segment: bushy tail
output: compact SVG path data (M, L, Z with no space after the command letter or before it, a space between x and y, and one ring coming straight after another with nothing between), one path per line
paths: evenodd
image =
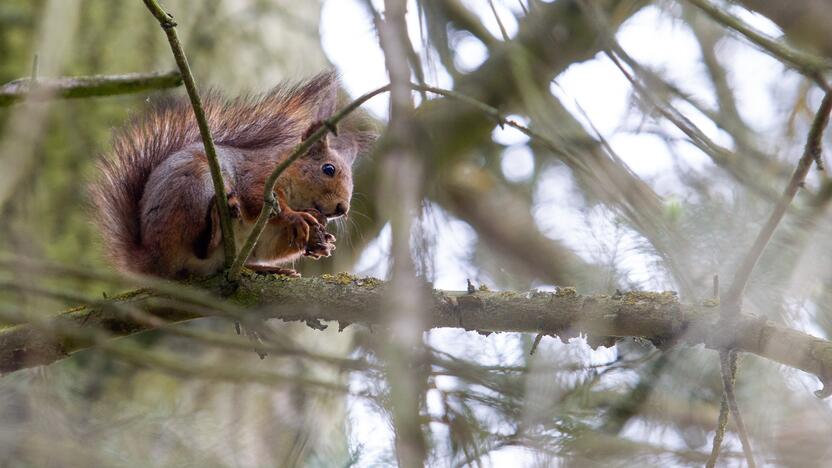
M145 186L153 170L168 157L187 146L202 141L189 102L185 98L158 102L149 111L134 119L114 134L112 152L99 162L100 178L90 186L91 196L96 212L96 220L103 237L107 254L119 269L149 274L153 260L142 244L140 205ZM294 85L282 84L263 96L238 98L229 102L213 91L205 96L203 103L215 143L245 149L269 147L291 147L300 141L300 135L310 123L319 104L337 89L337 76L331 71Z

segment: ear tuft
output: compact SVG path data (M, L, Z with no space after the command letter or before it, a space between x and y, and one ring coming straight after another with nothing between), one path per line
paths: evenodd
M315 158L319 158L329 150L329 133L327 132L324 136L314 143L307 152L307 155ZM310 137L312 134L326 124L321 121L314 121L302 135L301 141L303 141Z
M319 98L317 104L317 110L315 114L315 120L324 121L333 115L336 109L340 84L337 76L333 71L324 75L326 81L320 91Z

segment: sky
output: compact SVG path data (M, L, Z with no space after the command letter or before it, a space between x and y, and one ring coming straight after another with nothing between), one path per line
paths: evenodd
M572 66L554 80L551 90L591 133L598 131L631 169L667 199L686 198L673 169L680 167L699 172L711 168L710 159L688 143L678 142L670 146L655 135L637 132L642 122L634 120L630 83L607 57L601 53L591 60ZM616 35L622 47L636 60L656 70L705 103L715 103L693 33L656 7L647 7L626 22ZM354 97L388 83L384 61L371 20L361 0L329 0L324 3L321 21L322 44L329 59L335 64L348 90ZM534 217L545 234L561 240L591 261L600 244L614 243L616 229L609 212L600 209L585 217L566 169L547 170L535 198ZM771 130L777 119L774 89L793 90L796 74L784 71L779 62L739 40L720 42L719 53L737 95L740 112L753 128L764 134ZM431 212L436 237L434 286L442 289L463 290L467 277L487 282L465 260L473 248L474 230L435 207ZM353 443L362 445L365 450L382 452L393 440L389 422L358 400L353 400L349 414ZM507 146L500 167L509 180L521 181L530 176L533 164L526 137L514 129L494 130L494 140ZM646 289L672 288L672 284L657 276L647 254L634 252L639 240L635 234L624 235L618 247L627 254L619 264L630 280ZM478 346L516 353L506 335L468 336L463 332L444 330L430 332L430 344L451 351L460 340L479 340ZM407 19L411 40L426 64L427 83L441 87L452 87L451 79L433 64L431 55L425 55L416 6L411 0ZM355 272L385 277L388 269L382 260L389 250L390 232L386 227L356 265ZM454 46L460 68L472 71L487 58L487 49L472 36L460 36ZM679 108L713 140L730 148L732 140L691 107ZM517 32L516 15L523 14L517 0L495 0L496 9L510 36ZM532 462L531 455L522 449L504 449L493 452L486 466L516 466L519 461ZM614 350L593 351L581 342L564 345L551 339L550 347L584 354L588 362L604 362L615 356ZM501 33L486 0L462 0L473 11L479 13L485 26L498 38ZM733 12L761 31L776 37L782 33L767 19L738 8ZM387 98L384 94L366 105L378 118L387 118ZM666 438L657 442L682 448L682 441ZM664 123L662 129L672 135L683 136L676 128ZM437 410L435 398L428 396L429 410ZM506 358L485 354L485 360ZM638 436L639 427L630 431ZM380 1L372 2L382 10ZM435 426L440 435L443 427Z

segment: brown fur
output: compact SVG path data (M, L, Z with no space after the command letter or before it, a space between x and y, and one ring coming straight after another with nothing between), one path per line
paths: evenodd
M220 237L213 206L213 189L199 132L189 102L183 99L159 103L115 133L111 155L100 162L101 178L91 186L92 198L97 209L97 220L109 255L119 269L164 276L215 272ZM265 179L310 128L331 115L336 104L337 78L333 73L324 73L300 84L279 86L263 96L224 100L215 92L204 97L204 107L217 148L227 188L240 216L233 222L241 232L257 216L262 205ZM317 223L314 217L296 213L307 210L316 210L333 217L340 208L348 207L352 189L351 165L358 152L364 151L373 138L361 132L345 131L327 138L287 169L278 181L280 201L285 214L272 220L265 241L257 247L255 261L280 262L304 253L297 236L309 238L309 224ZM320 171L323 163L333 164L337 170L336 177L328 177Z

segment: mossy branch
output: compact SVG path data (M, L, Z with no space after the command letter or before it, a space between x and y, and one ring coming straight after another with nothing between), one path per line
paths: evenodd
M0 86L0 107L9 106L27 99L43 100L61 98L65 99L107 96L136 93L143 91L176 87L183 83L182 76L179 71L136 73L116 75L100 75L53 78L46 78L38 77L36 81L37 92L33 92L33 78L21 78Z
M585 334L594 337L640 337L665 348L676 343L701 344L713 349L731 348L756 355L818 376L828 389L832 380L832 342L753 316L741 314L731 328L719 327L719 307L680 303L674 293L633 292L618 296L597 295L581 296L569 287L554 293L543 292L477 291L473 293L435 290L425 312L430 328L456 328L481 332L520 332L571 337ZM261 318L278 318L289 321L338 321L342 326L355 323L370 325L385 323L382 303L386 283L376 279L340 274L311 278L289 279L282 277L241 275L238 289L227 299ZM140 321L120 313L113 307L98 306L81 307L54 317L48 331L29 325L20 325L0 330L0 373L55 362L91 345L60 335L61 324L100 328L115 336L132 335L152 328L147 320ZM182 311L158 300L165 295L146 290L109 300L114 303L125 303L173 323L211 315L207 306L203 315L194 306ZM218 294L226 284L224 278L214 277L197 285Z

